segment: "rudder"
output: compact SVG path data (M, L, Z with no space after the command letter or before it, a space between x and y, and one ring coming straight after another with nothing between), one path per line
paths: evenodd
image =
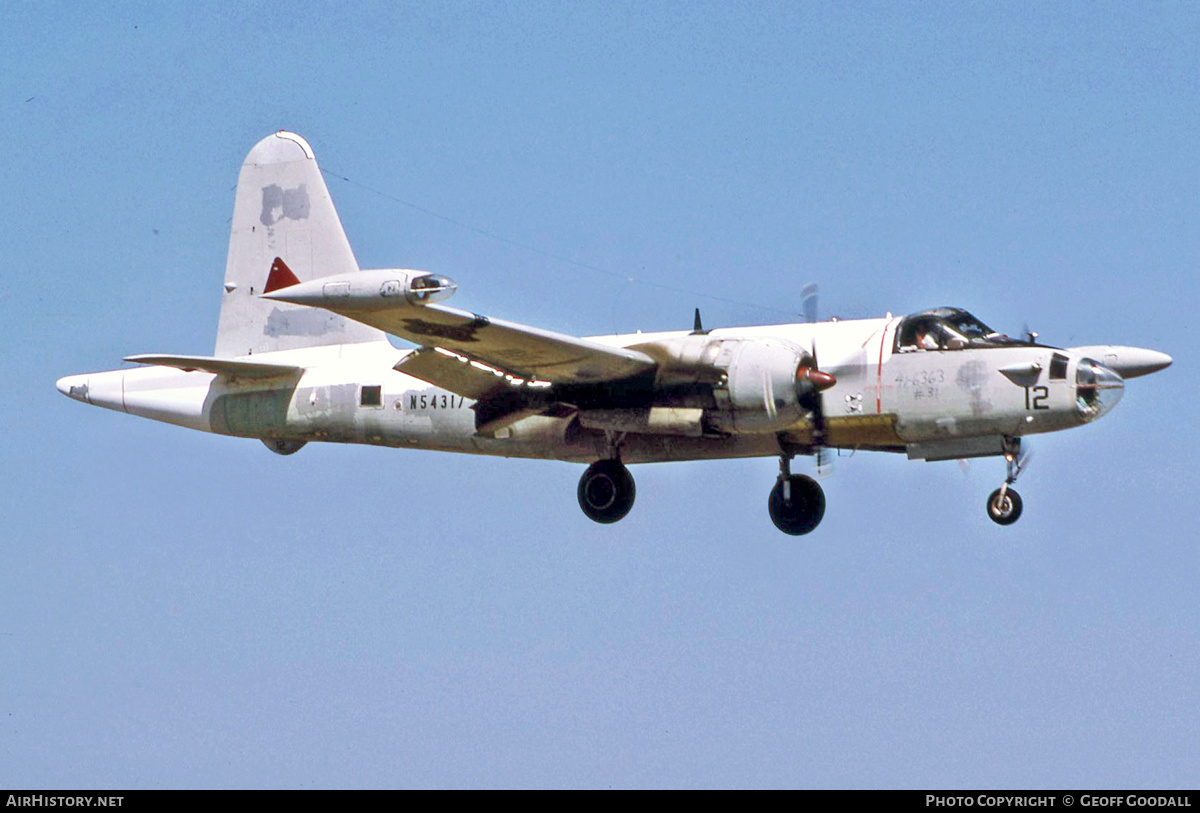
M225 358L309 347L386 340L383 332L324 310L258 298L275 257L282 258L300 281L359 269L310 146L301 136L282 130L259 141L242 164L236 192L223 296L214 355Z

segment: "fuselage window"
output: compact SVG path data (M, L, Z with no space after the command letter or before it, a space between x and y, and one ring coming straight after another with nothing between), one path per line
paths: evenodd
M1049 376L1051 380L1065 380L1067 375L1068 357L1055 353L1052 357Z
M363 407L378 407L382 406L382 389L381 385L365 385L361 387L360 398L360 405Z

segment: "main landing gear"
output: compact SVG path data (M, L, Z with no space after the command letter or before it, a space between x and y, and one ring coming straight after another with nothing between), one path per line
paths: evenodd
M820 485L809 476L790 474L790 456L780 456L780 476L769 495L768 507L771 518L777 528L787 534L795 536L803 535L815 530L823 517L825 506L825 497ZM619 521L628 514L634 502L636 491L634 480L626 467L615 458L600 460L589 466L580 479L577 491L579 504L586 516L598 523L609 524Z
M1018 440L1013 448L1005 454L1007 469L1007 476L1004 485L992 492L987 501L987 511L989 518L999 525L1005 526L1013 524L1020 518L1023 508L1023 502L1017 491L1011 487L1028 463L1028 455L1018 457L1020 450L1020 441Z
M606 524L615 523L626 516L632 507L636 494L634 479L625 466L616 459L604 459L590 465L581 478L577 490L579 503L584 513L595 522Z
M824 494L819 484L809 476L790 474L790 456L784 454L780 459L780 473L776 484L769 495L768 507L771 518L777 528L787 534L795 536L807 534L816 528L823 517L825 506Z

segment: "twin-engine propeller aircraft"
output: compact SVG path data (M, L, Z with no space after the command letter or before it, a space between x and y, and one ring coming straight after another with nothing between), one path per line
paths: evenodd
M898 452L929 461L996 455L1007 460L1007 480L987 498L987 515L1002 526L1017 521L1023 504L1012 485L1021 471L1023 437L1087 424L1109 411L1121 397L1125 379L1159 371L1172 362L1163 352L1120 346L1057 348L999 334L962 309L940 308L900 317L704 330L697 311L693 330L580 338L491 318L443 304L457 284L438 274L406 269L360 270L307 141L282 130L255 144L240 170L215 351L212 356L139 355L126 358L145 367L64 377L58 390L79 401L204 431L260 439L274 452L291 455L311 440L588 462L577 489L583 513L600 524L620 521L633 506L636 486L625 464L737 457L778 457L781 472L767 502L774 525L791 535L816 529L826 509L823 491L814 479L790 472L791 458L831 448ZM418 345L416 349L395 349L388 334Z

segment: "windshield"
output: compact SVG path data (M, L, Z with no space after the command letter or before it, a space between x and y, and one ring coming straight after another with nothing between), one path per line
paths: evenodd
M1027 344L1027 342L1004 335L990 328L967 311L957 308L939 308L906 316L897 328L895 349L899 352L911 352L927 350L956 350L971 347L1009 346Z

